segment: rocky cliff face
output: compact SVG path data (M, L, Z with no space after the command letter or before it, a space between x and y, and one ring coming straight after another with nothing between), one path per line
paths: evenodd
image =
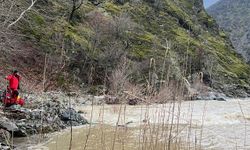
M179 81L185 78L190 79L189 77L199 72L204 72L208 84L219 91L229 91L224 85L229 85L232 92L236 88L244 89L248 88L249 82L248 76L250 72L249 66L234 52L230 41L223 31L219 30L218 26L212 17L209 16L204 9L202 0L138 0L134 1L126 0L109 1L101 0L90 0L86 1L81 5L80 0L76 4L82 6L74 12L72 19L70 16L73 4L69 1L59 0L43 0L36 3L32 9L25 14L24 18L10 28L23 35L19 40L24 49L28 46L33 55L37 56L35 60L23 62L27 65L32 63L39 64L44 60L45 53L49 56L48 67L52 75L48 80L55 80L61 88L69 81L78 83L103 84L106 76L111 74L124 60L130 64L129 75L133 82L140 83L145 82L148 78L148 72L152 70L159 80L174 80ZM35 71L41 74L43 66L37 65L35 66L42 68Z
M250 32L249 28L250 24L250 1L248 0L236 0L238 1L232 0L221 0L221 1L214 5L209 8L208 9L209 14L211 14L217 21L221 28L225 30L230 36L230 38L232 42L238 53L240 53L249 63L250 59Z

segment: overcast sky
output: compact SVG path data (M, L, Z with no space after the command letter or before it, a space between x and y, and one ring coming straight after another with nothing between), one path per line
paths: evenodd
M204 4L205 8L206 8L210 6L220 0L204 0Z

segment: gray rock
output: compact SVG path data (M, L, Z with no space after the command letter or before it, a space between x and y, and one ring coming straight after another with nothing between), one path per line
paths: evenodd
M78 113L81 114L86 114L87 112L80 110L78 110Z
M228 97L232 98L236 97L243 98L249 97L250 93L250 88L248 85L247 87L245 86L234 84L230 84L225 85L221 85L221 88L224 94L225 93Z
M135 98L132 98L128 99L128 100L127 104L132 105L136 105L141 101L139 99Z
M28 136L27 129L24 125L23 127L19 127L19 130L14 132L14 137L24 137Z
M74 121L78 123L85 124L87 124L88 123L86 119L84 118L78 113L73 109L72 108L69 108L61 110L60 115L59 113L59 118L60 116L61 120L68 122L69 121Z
M2 143L0 143L0 150L11 150L12 148L6 144Z
M6 117L0 117L0 127L5 130L14 131L14 137L23 137L39 133L47 133L61 130L71 125L74 126L82 125L88 123L86 119L73 109L68 108L67 104L69 102L65 94L57 93L46 93L43 95L28 95L29 99L26 108L18 107L14 106L7 110L5 112ZM101 98L97 97L95 101L101 101ZM45 99L42 101L43 98L47 98ZM74 104L74 101L71 102Z
M196 98L198 100L215 100L222 101L226 101L227 98L225 94L214 92L209 92L205 93L199 93Z
M7 118L5 117L1 117L0 120L0 128L4 129L11 132L11 131L15 131L13 132L18 131L18 128L15 123L14 123Z

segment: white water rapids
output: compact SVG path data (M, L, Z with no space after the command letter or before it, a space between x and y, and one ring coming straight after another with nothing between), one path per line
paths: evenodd
M175 104L174 115L174 119L173 123L177 124L179 119L179 124L192 124L191 127L183 128L180 127L182 131L181 130L180 136L186 137L188 132L191 138L187 141L193 143L201 142L202 148L207 149L225 150L238 149L250 149L250 99L238 100L240 99L231 99L233 100L221 101L190 101L178 103ZM165 104L163 105L137 106L126 106L125 115L123 111L121 114L121 118L119 124L123 124L127 122L131 123L127 126L138 126L147 120L151 123L162 123L167 120L168 114L172 112L173 104ZM101 122L103 115L103 123L108 124L115 126L118 118L119 106L104 106L104 115L100 112L103 110L102 106L94 106L92 122ZM86 116L90 121L91 117L91 109L93 109L89 106L81 109L87 112Z
M179 132L178 136L183 139L184 142L191 143L190 149L196 149L197 145L201 145L202 149L215 150L250 150L250 99L232 99L225 101L187 101L179 103L175 103L175 106L170 103L166 104L142 105L133 106L123 105L121 111L119 125L123 125L127 123L127 127L138 127L148 122L152 124L167 124L171 123L175 124L179 124ZM76 109L86 112L84 115L87 119L94 123L102 123L113 126L116 126L119 114L120 105L105 105L103 106L93 106L93 112L91 106L78 106ZM32 147L32 149L48 149L46 144L40 147ZM52 142L56 142L55 141L52 136ZM70 133L68 131L65 135ZM172 116L174 117L172 122Z

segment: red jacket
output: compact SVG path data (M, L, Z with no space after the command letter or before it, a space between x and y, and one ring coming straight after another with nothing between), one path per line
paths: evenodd
M10 74L12 75L7 76L6 79L9 80L9 85L10 89L15 90L17 90L19 85L20 77L21 76Z

